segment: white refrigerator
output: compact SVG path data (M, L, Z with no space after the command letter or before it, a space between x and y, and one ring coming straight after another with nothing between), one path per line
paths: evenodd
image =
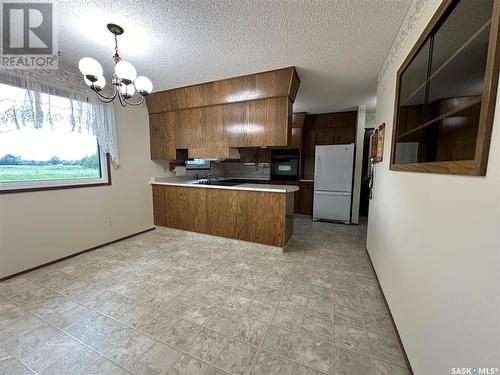
M345 145L334 145L316 146L315 151L314 201L313 202L313 220L323 220L338 221L349 225L351 217L351 204L353 175L354 159L354 144L347 144Z

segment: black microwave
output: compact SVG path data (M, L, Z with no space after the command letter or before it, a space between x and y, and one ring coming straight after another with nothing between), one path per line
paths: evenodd
M299 150L271 150L271 180L298 180L299 172Z

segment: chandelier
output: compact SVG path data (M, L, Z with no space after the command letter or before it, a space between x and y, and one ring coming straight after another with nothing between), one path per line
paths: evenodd
M102 91L106 84L106 80L103 75L103 71L102 67L98 61L90 57L85 57L80 60L78 66L80 71L83 75L86 83L96 94L99 100L105 103L109 103L118 97L120 103L124 108L127 104L135 106L142 104L145 96L151 93L153 86L151 81L145 76L137 76L137 72L133 65L126 61L122 60L118 52L118 47L117 36L124 34L124 29L118 25L114 24L108 24L107 28L114 35L115 41L115 53L113 57L115 64L114 70L112 78L113 92L111 96L104 95ZM139 101L133 97L137 90L140 98Z

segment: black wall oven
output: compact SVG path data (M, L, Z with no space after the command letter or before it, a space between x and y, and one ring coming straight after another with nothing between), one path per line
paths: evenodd
M271 180L298 180L299 174L299 150L271 150Z

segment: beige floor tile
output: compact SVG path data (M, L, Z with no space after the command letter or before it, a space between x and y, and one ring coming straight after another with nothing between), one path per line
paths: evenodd
M187 351L194 356L199 358L212 364L216 364L215 363L226 342L226 337L216 332L205 329L202 329L198 335L193 341L191 348Z
M250 302L247 309L244 314L248 317L264 322L271 322L273 316L277 306L264 302L255 300Z
M227 341L214 363L217 367L236 375L244 375L249 373L252 364L257 351L255 347L249 345L233 339L228 341Z
M396 338L392 338L382 337L372 333L368 333L370 343L371 355L376 358L396 365L404 367L405 365L404 359L398 342Z
M333 361L334 365L334 375L373 375L370 358L366 355L356 352L351 351L343 348L338 347L334 347L334 357Z
M66 353L59 359L46 368L41 373L41 375L74 375L85 374L87 369L92 366L95 362L99 360L100 356L99 354L83 345L78 345Z
M199 375L216 375L216 370L211 366L199 360L187 355L183 354L178 359L170 369L168 370L167 375L190 375L194 374Z
M37 285L24 277L19 277L7 280L0 283L0 296L8 297L12 297L20 293L29 291L37 286Z
M262 345L262 348L266 350L283 356L288 358L293 359L293 355L296 347L298 336L295 332L272 326L269 329Z
M166 372L180 356L181 352L171 348L169 346L156 342L135 361L130 367L132 372L137 375L161 375L166 373Z
M193 323L183 320L179 319L173 324L171 326L165 333L160 336L160 340L181 350L187 351L193 345L194 339L198 336L201 331L202 327Z
M306 314L303 321L302 325L301 334L322 339L327 341L332 342L333 330L333 325L332 321L323 319L310 315Z
M388 363L374 358L372 361L374 371L375 375L410 375L409 371L405 368Z
M180 323L180 319L162 310L156 310L154 313L146 317L143 322L139 325L137 329L153 337L158 339L162 337L168 331L170 327Z
M325 373L331 374L333 369L332 356L332 346L329 342L301 335L297 341L294 357L295 360L309 367Z
M334 324L334 344L341 347L354 351L365 354L369 354L369 345L367 332L359 329L338 324Z
M130 375L132 374L121 367L108 360L103 357L101 357L98 361L85 370L84 374L87 375Z
M272 321L272 324L276 326L298 332L301 326L303 314L301 312L288 309L281 307L279 307L276 312Z
M275 354L267 352L261 351L257 356L253 367L250 375L290 375L292 372L293 362L287 360Z
M69 353L78 346L80 345L79 343L69 336L61 332L59 332L39 347L30 352L24 356L21 357L21 361L28 367L38 373Z
M233 332L231 332L231 337L235 338L239 340L256 346L260 346L264 338L268 325L259 321L246 317L242 317L237 323L234 328Z

